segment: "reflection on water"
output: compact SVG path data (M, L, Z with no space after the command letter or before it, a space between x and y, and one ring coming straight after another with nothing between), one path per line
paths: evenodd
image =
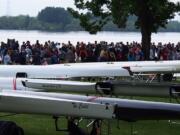
M38 40L42 43L43 43L48 40L49 40L62 43L66 43L69 41L70 41L75 44L77 41L90 42L98 41L117 42L121 42L119 41L126 42L130 42L135 41L140 42L141 40L141 34L137 32L101 32L95 35L91 35L86 32L48 32L32 31L12 30L0 30L0 41L7 41L8 38L12 39L13 38L14 38L20 42L29 40L30 41L33 43L37 40ZM167 33L163 33L153 34L152 38L152 42L156 42L154 43L161 42L166 43L171 42L176 43L180 41L180 33L166 32Z

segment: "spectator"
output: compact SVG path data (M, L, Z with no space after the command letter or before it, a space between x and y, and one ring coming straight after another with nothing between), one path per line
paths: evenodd
M87 55L87 51L84 43L82 42L79 49L79 57L80 55L81 62L85 62L86 60Z
M5 54L3 58L3 64L8 65L8 64L12 64L11 58L8 52L5 52Z
M136 42L127 43L119 42L116 43L112 42L109 45L106 41L99 42L95 41L94 43L88 42L87 44L83 42L77 42L75 47L69 40L67 44L63 43L60 43L52 41L48 41L43 44L38 40L33 44L29 41L25 41L19 46L19 42L14 39L8 39L6 43L1 41L0 51L0 55L3 64L33 64L37 65L44 64L55 64L67 62L71 63L74 62L94 62L98 61L102 62L109 61L137 61L144 60L144 56L141 44ZM150 47L150 60L180 60L180 42L176 44L171 43L164 44L160 42L158 44L152 43Z

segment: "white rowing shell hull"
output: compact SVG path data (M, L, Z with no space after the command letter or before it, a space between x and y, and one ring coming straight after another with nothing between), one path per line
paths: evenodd
M163 97L170 97L171 95L171 86L180 86L177 84L169 83L163 84L165 83L154 83L130 82L119 82L114 81L110 82L113 89L112 88L112 93L113 95L128 96L136 96ZM80 93L83 94L94 94L99 92L105 95L106 94L105 91L102 90L104 89L98 90L98 88L96 87L96 83L80 82L74 81L48 80L28 79L24 81L26 87L27 87L30 89L39 89L39 91L58 92ZM108 93L111 94L111 91Z
M106 94L101 90L97 90L96 83L82 82L75 81L55 80L36 79L16 78L1 78L0 76L0 89L10 89L14 91L39 91L58 92L65 92L74 93L89 94L93 94L98 92ZM173 84L169 83L163 84L165 83L154 83L126 82L113 82L112 80L113 93L114 95L129 96L146 96L165 97L170 97L171 95L171 86L178 86L178 84ZM26 83L25 84L24 86L22 82Z
M88 77L117 76L129 76L129 72L125 69L122 68L125 67L130 67L131 71L134 72L156 72L154 73L163 72L179 72L180 70L180 61L139 61L137 62L116 62L88 63L83 63L65 64L49 65L45 66L25 65L27 66L21 65L1 65L0 68L0 77L16 77L17 72L18 73L27 73L28 78L61 78L80 77Z
M36 95L25 93L27 94L16 92L12 92L5 91L7 92L1 92L0 95L0 111L3 112L21 113L36 114L58 115L66 116L83 117L90 118L111 119L113 118L114 108L112 105L107 105L96 103L92 103L80 101L56 98L45 96L40 95Z
M24 81L27 79L25 78L20 78L6 77L0 77L0 90L3 89L10 89L14 91L18 90L19 91L42 91L44 90L30 88L26 87L23 86L22 81Z
M94 62L90 63L92 62L88 63L72 63L66 64L64 65L75 66L98 66L96 65L102 66L117 67L117 66L120 67L148 67L152 66L150 67L154 66L152 67L156 66L158 67L163 66L161 67L167 66L180 67L180 60L170 60L168 61L135 61L119 62L96 62L92 63Z
M25 81L24 82L26 87L35 89L39 89L46 91L52 92L53 91L62 92L66 92L83 93L81 94L90 93L95 93L95 89L96 83L83 82L75 81L59 80L50 80L34 79L25 79Z
M49 93L29 92L10 91L0 91L0 111L4 112L21 113L39 114L60 115L67 116L82 117L91 118L98 119L96 118L103 119L110 119L114 118L122 120L130 121L139 120L147 120L176 119L180 119L180 105L178 104L167 103L157 102L143 101L112 98L97 97L66 94Z
M19 78L5 77L0 77L0 89L10 89L16 91L16 90L21 91L47 91L51 92L56 91L60 92L64 91L65 92L76 92L80 93L85 92L89 92L94 93L95 91L95 87L96 83L84 82L77 81L59 80L54 80L36 79ZM24 87L23 83L24 81L25 85Z
M130 67L130 70L133 72L147 72L158 73L171 72L176 73L180 72L180 60L175 60L171 61L139 61L123 62L107 62L91 63L81 63L73 64L75 63L69 64L67 64L74 67L75 66L87 66L85 67L92 66L97 66L97 65L101 66L105 66L109 68L116 67Z
M105 66L87 66L72 66L61 64L57 65L48 65L44 66L26 65L27 66L21 65L0 65L0 77L16 77L16 74L19 73L26 73L28 78L62 78L81 77L98 77L117 76L129 76L129 72L127 70L120 67L116 67L108 68Z

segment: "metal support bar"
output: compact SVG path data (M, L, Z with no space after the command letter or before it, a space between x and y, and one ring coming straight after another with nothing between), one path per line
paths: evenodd
M55 119L55 125L56 131L61 131L68 132L68 129L60 129L58 125L58 123L59 117L57 116L53 116L53 119Z
M172 99L175 99L177 103L180 103L180 102L177 96L173 96L177 94L178 94L179 96L180 92L175 92L171 91L170 98L169 97L169 102L172 103ZM174 124L179 125L180 125L180 122L177 122L172 120L168 120L168 121L170 124L170 126Z

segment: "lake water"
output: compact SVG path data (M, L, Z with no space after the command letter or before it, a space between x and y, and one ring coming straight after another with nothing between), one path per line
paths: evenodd
M4 41L6 42L8 38L12 39L13 38L19 41L19 43L21 43L28 40L32 42L32 43L36 43L34 42L39 39L40 43L44 43L46 41L50 40L55 42L66 43L69 41L70 41L75 44L78 41L82 41L86 43L89 42L99 41L116 42L121 42L119 41L126 42L130 42L135 41L140 42L141 40L141 34L137 32L99 32L98 34L94 35L90 35L89 33L85 32L49 32L33 31L13 30L0 30L0 41ZM161 33L155 34L152 35L152 42L158 43L159 42L167 43L170 42L175 43L180 42L180 33L166 32L165 33Z

